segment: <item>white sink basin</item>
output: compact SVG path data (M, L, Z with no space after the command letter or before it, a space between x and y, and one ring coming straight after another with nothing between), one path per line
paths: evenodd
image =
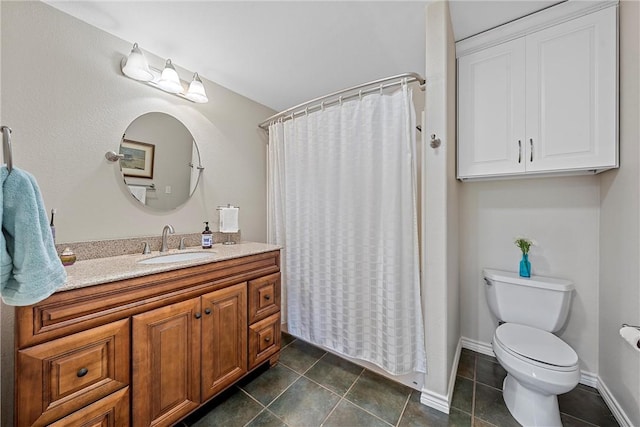
M198 260L208 258L212 258L215 256L215 252L187 252L183 253L177 253L162 255L150 258L144 259L137 262L143 264L157 264L179 262Z

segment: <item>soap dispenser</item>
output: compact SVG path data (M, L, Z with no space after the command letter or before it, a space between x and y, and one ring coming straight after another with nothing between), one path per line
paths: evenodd
M213 236L208 224L210 223L204 221L205 225L205 229L202 233L202 248L205 249L210 249L212 248L212 244Z

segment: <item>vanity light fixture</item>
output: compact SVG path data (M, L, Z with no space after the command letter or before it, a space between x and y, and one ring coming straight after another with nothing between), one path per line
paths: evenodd
M181 80L171 60L167 59L163 70L157 69L148 65L148 62L135 42L129 56L122 59L121 64L121 71L126 76L162 90L166 92L171 93L196 103L207 103L208 99L202 81L197 73L194 74L193 79L185 92L185 87L187 83Z

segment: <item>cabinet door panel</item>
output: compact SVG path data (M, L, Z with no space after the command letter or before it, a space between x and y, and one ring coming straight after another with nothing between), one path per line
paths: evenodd
M458 59L458 174L460 178L524 172L525 104L524 39L517 39Z
M73 412L129 384L129 359L130 355L129 332L129 319L116 322L18 351L17 365L19 380L16 384L18 408L17 409L17 425L43 425Z
M206 400L233 383L247 372L247 282L216 291L202 296L202 308L204 312L202 327L202 400Z
M130 422L129 417L129 388L127 387L83 408L56 422L50 424L50 427L124 427L129 426Z
M527 171L546 171L596 168L617 165L616 134L617 89L616 18L616 7L606 9L529 35L526 42L527 56L527 145Z
M133 388L135 396L133 400L133 424L137 426L162 425L170 425L197 407L200 402L200 384L199 380L200 364L200 298L190 300L153 310L133 317Z

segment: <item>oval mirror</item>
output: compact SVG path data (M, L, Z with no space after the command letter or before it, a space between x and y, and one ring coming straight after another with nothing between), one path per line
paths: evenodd
M128 127L123 135L120 145L119 153L124 156L119 162L124 182L132 196L140 203L155 210L166 211L174 209L184 204L195 191L203 169L197 145L189 130L176 118L168 114L157 112L150 112L137 117Z

